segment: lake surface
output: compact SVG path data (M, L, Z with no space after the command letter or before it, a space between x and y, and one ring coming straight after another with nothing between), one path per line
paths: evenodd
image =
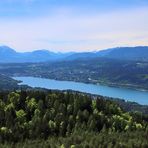
M88 84L75 82L69 81L60 81L48 79L43 78L27 77L14 77L12 78L16 80L20 80L23 81L19 84L29 85L27 86L36 87L51 89L65 90L70 89L76 91L84 92L92 94L107 96L111 97L124 99L130 101L136 102L140 104L148 105L148 91L132 90L134 89L120 88L112 87L101 85Z

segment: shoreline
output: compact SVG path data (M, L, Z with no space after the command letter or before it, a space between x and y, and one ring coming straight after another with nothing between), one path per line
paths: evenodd
M139 91L148 92L148 89L142 88L143 87L140 88L139 86L139 88L134 85L130 84L130 86L129 86L125 84L119 84L115 83L117 84L105 83L93 83L97 85L98 85L102 84L101 85L112 87L122 88L135 90ZM90 84L92 84L91 82Z
M121 88L125 89L123 88L128 89L135 90L144 92L148 92L148 89L147 89L140 87L138 89L138 85L136 88L136 85L129 84L125 85L127 84L120 84L108 82L104 83L106 82L102 83L104 82L93 82L83 81L79 81L64 79L56 79L55 77L55 79L48 77L36 76L32 76L30 75L26 76L20 75L22 76L18 75L20 76L13 76L10 78L17 77L30 77L41 78L53 80L64 81L75 82L88 84L101 85L111 87ZM19 80L18 84L21 83Z

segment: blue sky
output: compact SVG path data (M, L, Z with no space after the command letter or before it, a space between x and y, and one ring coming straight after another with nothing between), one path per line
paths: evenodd
M11 47L19 51L29 51L39 49L47 49L55 51L91 51L120 46L127 46L148 45L147 39L148 37L148 0L0 0L0 45L6 45Z

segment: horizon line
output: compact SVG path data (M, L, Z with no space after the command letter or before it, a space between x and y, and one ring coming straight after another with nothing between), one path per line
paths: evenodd
M35 49L28 51L20 51L14 48L9 47L11 46L4 45L0 45L0 47L10 48L11 49L15 51L15 52L22 53L30 52L41 51L47 51L55 53L71 53L69 52L78 53L85 53L89 52L89 53L93 52L97 52L110 49L123 48L128 48L143 47L148 47L148 45L142 45L128 46L117 46L105 48L99 49L95 49L91 51L84 50L84 51L73 50L67 51L63 52L65 51L59 51L61 50L57 51L54 50L50 49L52 50L44 48L40 49Z

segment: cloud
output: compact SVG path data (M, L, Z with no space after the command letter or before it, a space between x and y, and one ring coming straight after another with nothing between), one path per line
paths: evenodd
M27 18L15 18L9 19L5 18L0 20L0 32L1 30L0 39L1 43L12 47L18 50L23 51L46 48L47 49L59 51L87 51L111 47L120 46L148 45L147 41L148 33L148 20L145 18L148 18L148 7L141 7L130 9L118 10L107 12L99 13L101 12L90 14L84 11L80 14L77 13L77 9L70 9L66 7L61 7L53 10L50 14L48 13L43 16Z

